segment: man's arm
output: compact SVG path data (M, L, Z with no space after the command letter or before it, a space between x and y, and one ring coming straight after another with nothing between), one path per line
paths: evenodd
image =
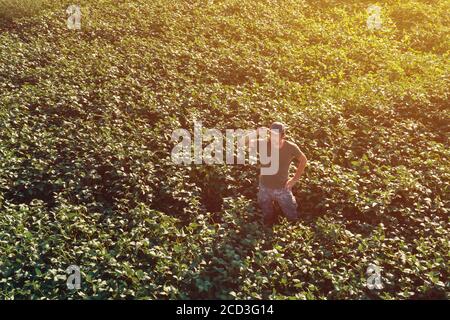
M300 151L300 155L298 157L299 164L298 164L296 172L293 178L289 179L286 183L285 187L289 190L291 190L294 185L298 182L300 178L303 173L307 163L307 159L303 152Z

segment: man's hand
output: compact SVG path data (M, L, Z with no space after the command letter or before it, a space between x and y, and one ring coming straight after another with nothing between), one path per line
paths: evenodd
M290 191L291 189L292 191L292 187L299 181L293 178L292 178L288 180L285 185L285 188Z
M307 159L303 152L300 152L300 156L298 157L299 163L296 172L295 176L292 178L291 178L286 182L285 187L288 190L292 190L292 188L299 180L305 168L307 161Z

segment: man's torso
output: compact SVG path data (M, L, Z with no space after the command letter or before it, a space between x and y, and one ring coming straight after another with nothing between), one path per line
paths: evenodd
M289 176L289 168L291 163L294 158L298 157L301 153L300 149L295 143L285 140L283 144L279 150L279 164L277 173L272 175L264 175L260 174L259 179L260 184L267 188L276 189L284 188ZM269 141L265 141L267 144L268 155L272 154L271 153L271 145Z

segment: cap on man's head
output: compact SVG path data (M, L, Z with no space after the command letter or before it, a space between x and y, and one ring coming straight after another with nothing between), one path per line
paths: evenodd
M278 131L279 134L285 134L287 127L286 125L280 122L273 122L271 125L270 129Z

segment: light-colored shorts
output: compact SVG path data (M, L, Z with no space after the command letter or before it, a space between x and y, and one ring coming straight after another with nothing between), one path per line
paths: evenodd
M291 221L298 220L297 203L292 191L284 188L276 189L268 188L260 184L257 199L263 213L263 217L265 221L269 221L275 217L274 206L274 202L277 202L286 218Z

